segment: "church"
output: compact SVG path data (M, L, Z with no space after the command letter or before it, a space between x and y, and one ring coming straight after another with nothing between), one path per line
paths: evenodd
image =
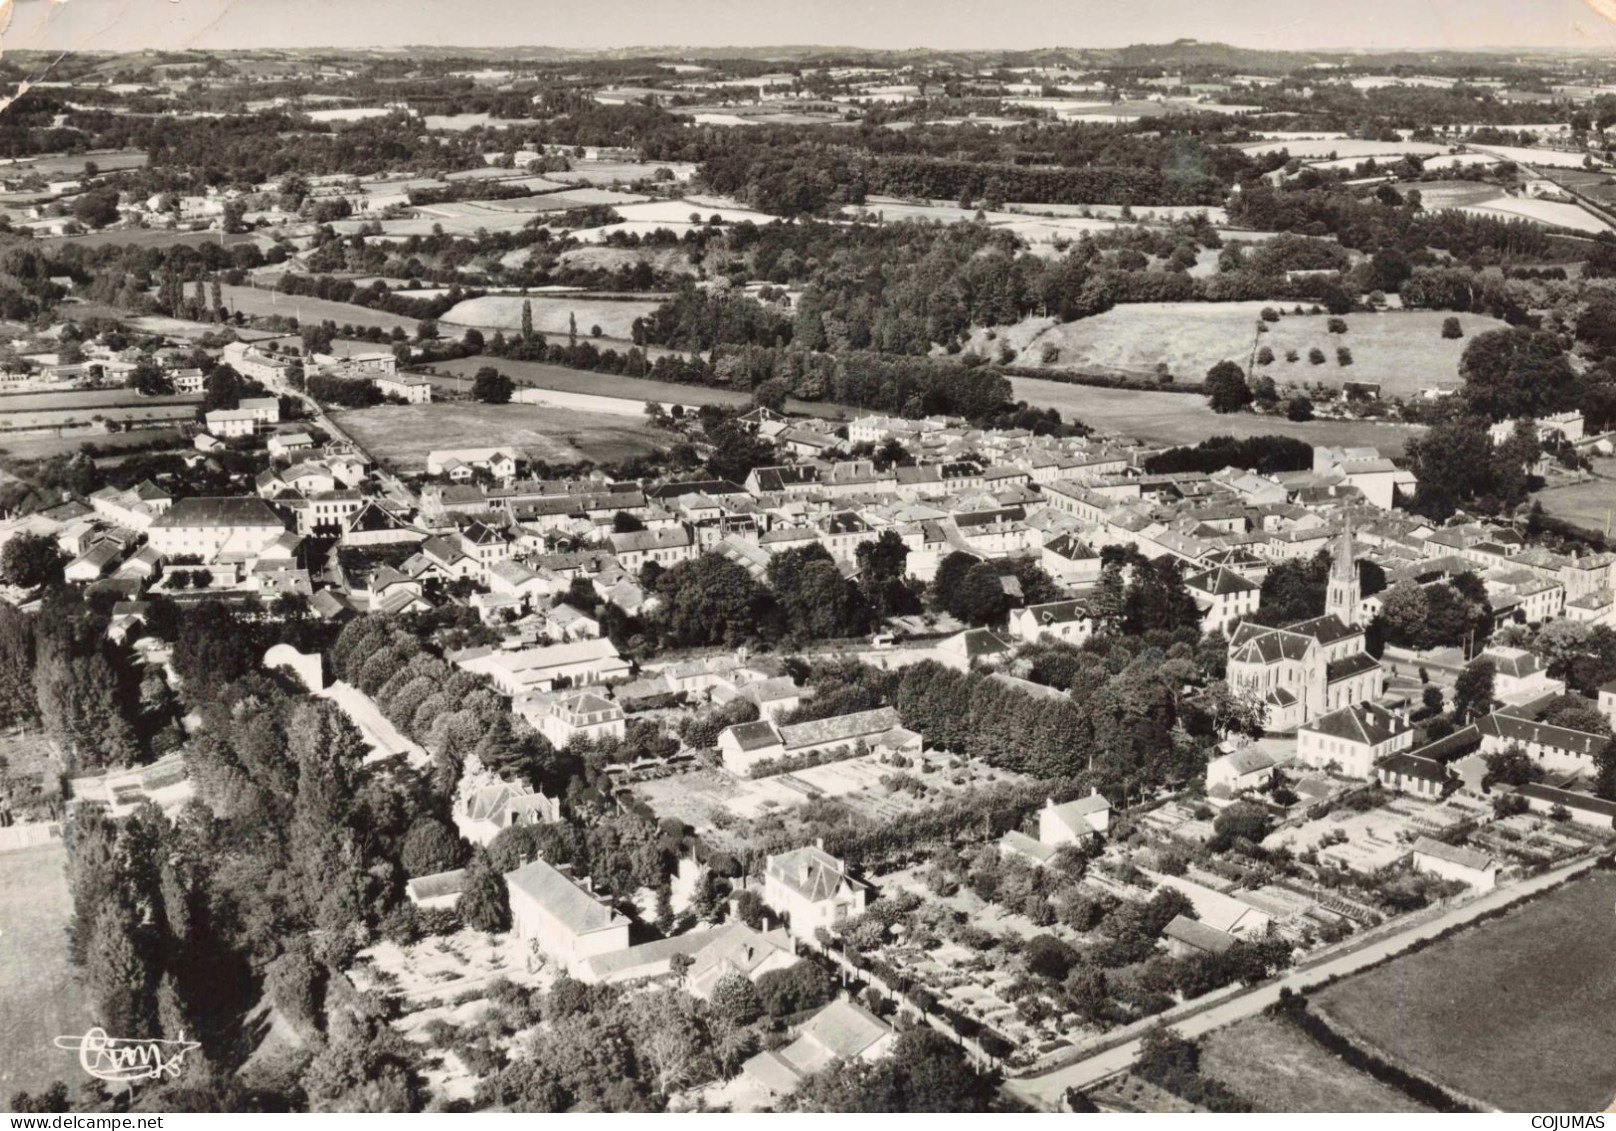
M1258 697L1266 708L1265 725L1270 731L1290 731L1322 715L1378 698L1384 690L1384 676L1379 663L1366 652L1364 628L1358 623L1361 585L1350 528L1335 541L1324 615L1276 629L1247 622L1238 625L1230 641L1226 679L1233 693Z

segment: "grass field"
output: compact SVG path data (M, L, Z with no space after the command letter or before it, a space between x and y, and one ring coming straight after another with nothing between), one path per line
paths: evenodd
M653 312L661 303L662 299L632 300L609 300L581 295L560 297L490 295L461 302L449 310L440 321L447 324L511 331L520 329L523 301L531 302L534 329L547 335L566 335L569 330L569 317L575 317L580 338L588 338L597 324L605 337L626 340L630 339L634 320Z
M0 407L0 421L8 428L27 429L81 426L92 424L97 417L108 421L163 422L189 420L195 415L195 401L183 403L172 403L151 405L95 406L16 412Z
M84 1077L71 1053L54 1048L54 1036L83 1033L90 1022L83 993L69 967L65 932L72 907L64 874L65 850L60 843L0 854L0 1103L21 1088L35 1092L60 1078L76 1091Z
M1260 1015L1213 1034L1204 1041L1201 1064L1203 1073L1223 1083L1250 1102L1257 1112L1311 1113L1348 1112L1376 1113L1428 1112L1432 1110L1346 1064L1292 1025Z
M300 324L315 323L328 319L340 325L349 324L365 328L377 326L388 330L397 325L413 336L419 320L350 304L309 297L286 295L274 291L244 286L225 285L221 288L222 298L227 308L241 311L250 316L266 316L275 314L298 317Z
M1588 529L1603 531L1616 508L1616 459L1595 459L1592 464L1596 474L1604 477L1573 485L1540 492L1536 498L1551 516Z
M1060 410L1065 420L1081 420L1093 427L1159 444L1194 444L1217 434L1242 438L1266 435L1292 436L1315 445L1377 446L1387 457L1400 454L1408 438L1421 434L1424 429L1359 421L1315 421L1303 424L1293 423L1281 417L1246 414L1217 415L1210 410L1202 396L1122 389L1099 388L1031 378L1011 377L1012 396L1035 407L1052 406Z
M69 246L95 248L110 246L131 246L156 248L174 246L197 246L208 243L231 247L251 241L252 235L248 233L223 235L217 231L197 231L154 229L126 229L92 232L75 236L49 238L39 241L40 245L48 250L57 251Z
M145 407L175 405L188 405L193 407L203 399L198 396L168 396L140 397L128 389L68 389L55 391L0 394L0 419L13 412L140 406Z
M531 459L555 463L588 462L611 463L668 446L668 436L631 417L579 412L542 406L441 402L428 405L387 406L333 414L334 421L374 456L402 473L423 472L428 451L461 447L514 446Z
M604 396L616 396L643 402L647 400L670 401L693 405L714 404L734 407L750 405L752 397L739 391L673 383L573 369L544 363L525 362L480 356L435 364L432 368L436 372L471 378L482 366L493 365L517 384ZM859 413L842 405L800 401L793 398L787 401L787 411L833 419L850 419Z
M1603 1111L1611 1104L1616 1085L1616 948L1612 941L1612 904L1616 897L1616 873L1596 872L1447 940L1330 987L1315 996L1316 1006L1336 1023L1376 1045L1388 1059L1424 1073L1464 1093L1507 1111Z
M1258 370L1282 385L1323 383L1335 387L1346 381L1379 382L1385 396L1408 396L1436 382L1455 380L1462 350L1472 336L1505 324L1482 315L1458 314L1465 338L1444 340L1439 329L1448 312L1402 311L1346 314L1347 334L1329 334L1326 315L1285 315L1260 336L1254 333L1260 311L1268 302L1126 304L1096 316L1062 324L1048 318L1033 318L997 331L991 342L978 330L971 341L977 351L990 355L1005 341L1018 351L1017 364L1041 368L1043 347L1053 344L1060 351L1051 368L1151 376L1163 361L1180 381L1200 381L1211 366L1226 359L1248 368L1255 348L1267 345L1275 354L1275 362ZM1352 365L1338 365L1335 350L1343 345L1352 352ZM1322 349L1327 361L1314 366L1307 357L1312 348ZM1289 349L1298 352L1298 361L1285 361Z

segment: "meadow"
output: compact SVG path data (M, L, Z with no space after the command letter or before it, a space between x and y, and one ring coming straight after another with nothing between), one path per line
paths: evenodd
M1251 1102L1257 1112L1315 1113L1344 1112L1367 1113L1428 1112L1432 1110L1340 1060L1297 1028L1280 1019L1258 1016L1209 1035L1204 1042L1200 1070Z
M1581 483L1539 492L1535 498L1549 515L1589 530L1605 531L1616 511L1616 459L1594 459L1593 464L1594 473L1600 477Z
M326 320L362 327L376 326L389 330L396 325L413 335L419 323L417 319L351 304L311 297L282 294L276 291L245 286L223 285L221 296L227 308L251 316L279 315L298 318L300 324L314 324Z
M1361 421L1315 421L1297 424L1279 416L1262 416L1246 413L1220 415L1212 412L1200 395L1096 387L1025 377L1011 377L1012 396L1035 407L1056 407L1066 420L1080 420L1095 428L1155 443L1171 445L1194 444L1215 435L1227 435L1242 438L1270 435L1291 436L1315 445L1344 446L1376 446L1387 456L1399 455L1408 439L1422 433L1423 429Z
M972 340L977 351L992 354L1003 341L1018 351L1017 365L1043 368L1042 351L1047 344L1060 350L1049 368L1153 377L1160 362L1181 382L1199 382L1212 365L1229 359L1248 369L1255 351L1265 344L1275 353L1275 361L1256 370L1279 384L1340 386L1344 381L1380 383L1383 397L1410 396L1436 383L1456 381L1460 357L1470 337L1504 325L1501 321L1475 314L1458 314L1464 338L1443 339L1440 330L1448 312L1398 311L1346 314L1347 333L1330 334L1326 315L1285 315L1260 336L1255 333L1262 302L1126 304L1095 316L1063 324L1048 318L1028 319L1012 327L998 328L992 342L979 330ZM1338 365L1335 351L1344 345L1352 352L1352 365ZM1315 365L1308 360L1311 348L1323 350L1326 362ZM1285 360L1290 349L1299 354L1295 362Z
M631 341L633 321L655 310L661 303L661 298L614 300L586 294L558 297L503 295L490 295L461 302L445 313L440 321L445 324L509 331L520 331L523 302L531 303L534 330L551 336L569 333L569 318L575 318L579 338L591 338L593 327L599 325L604 337Z
M0 1096L9 1098L17 1090L38 1091L60 1078L76 1092L85 1079L72 1053L54 1048L55 1036L83 1033L90 1024L85 995L68 962L66 930L72 907L64 870L66 855L62 842L0 854L0 1005Z
M397 471L408 474L424 471L427 453L437 448L514 446L528 458L552 463L615 462L659 449L671 443L668 433L657 431L641 420L629 417L519 404L491 405L469 402L439 402L425 405L385 406L332 414L335 422L374 456Z
M1505 1111L1604 1111L1616 1093L1616 946L1612 945L1611 907L1616 899L1616 873L1600 871L1560 887L1496 919L1327 988L1314 996L1315 1008L1337 1025L1377 1048L1386 1059Z

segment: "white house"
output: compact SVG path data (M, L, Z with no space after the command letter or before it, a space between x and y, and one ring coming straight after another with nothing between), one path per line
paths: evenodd
M615 646L607 637L518 650L472 649L457 655L454 661L465 670L489 676L497 690L509 696L553 689L557 681L566 680L573 686L601 683L630 675L631 665L620 657Z
M192 555L208 562L227 548L247 554L256 554L287 532L286 522L265 502L257 497L199 497L180 500L153 521L149 530L149 544L165 557Z
M629 920L543 860L536 860L504 876L510 899L512 930L520 938L536 942L545 953L570 974L576 974L591 957L629 949Z
M1093 788L1090 795L1058 805L1048 798L1039 818L1039 842L1046 846L1056 848L1068 844L1082 844L1108 830L1111 807L1106 798Z
M1303 765L1322 770L1332 767L1345 776L1367 780L1375 775L1375 766L1390 754L1409 749L1413 743L1416 731L1404 719L1374 704L1360 703L1319 717L1301 726L1297 733L1297 758Z
M1496 887L1500 863L1493 857L1470 848L1450 845L1427 836L1421 836L1413 845L1412 860L1415 870L1468 884L1479 893L1491 891Z
M1029 606L1011 611L1008 620L1008 632L1013 638L1030 643L1046 640L1057 640L1080 647L1093 633L1094 622L1084 601L1070 600Z
M1248 746L1214 759L1208 763L1206 773L1207 794L1222 797L1231 797L1243 791L1258 788L1273 777L1277 761L1259 746Z
M466 757L451 813L452 819L461 836L471 843L486 846L504 829L517 825L557 823L561 818L560 802L526 785L509 781L485 768L477 756L473 754Z
M842 861L814 846L806 846L785 853L768 857L764 873L763 901L773 910L787 917L791 934L798 938L813 938L817 927L832 928L864 912L868 891L867 886L850 875Z
M564 748L577 737L594 741L623 738L626 730L625 715L620 706L596 693L585 691L550 701L537 714L536 728L558 749Z
M801 1029L795 1040L780 1049L761 1052L743 1064L742 1072L748 1081L771 1097L787 1096L796 1091L807 1077L842 1062L855 1061L874 1062L889 1054L897 1038L892 1028L865 1009L849 1001L839 1000L827 1006Z

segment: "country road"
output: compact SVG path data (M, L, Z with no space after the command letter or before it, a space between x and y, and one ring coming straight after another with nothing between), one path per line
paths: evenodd
M1496 909L1545 891L1594 867L1595 859L1585 859L1557 868L1507 888L1501 888L1425 922L1377 940L1360 949L1309 967L1301 968L1205 1010L1167 1023L1184 1037L1191 1039L1255 1015L1278 1001L1282 988L1300 992L1334 977L1355 973L1401 952L1423 939L1428 939ZM1140 1053L1140 1042L1137 1038L1041 1076L1007 1079L1002 1087L1009 1095L1038 1109L1059 1111L1062 1098L1070 1088L1086 1088L1130 1067Z

